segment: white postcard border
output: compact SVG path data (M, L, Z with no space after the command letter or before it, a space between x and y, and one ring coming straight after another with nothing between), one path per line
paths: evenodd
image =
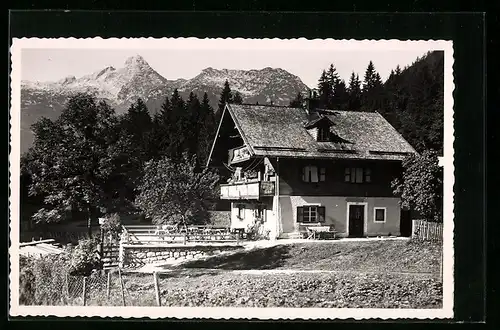
M13 39L11 50L11 103L10 116L11 151L9 155L10 176L9 180L10 240L9 254L10 264L9 284L10 294L10 316L109 317L136 318L181 318L226 319L267 319L271 320L288 319L358 319L444 319L453 317L454 265L454 162L453 93L454 89L453 68L453 41L439 40L361 40L308 39L304 38L286 39L204 38L112 38L106 39L98 38L29 38ZM444 153L442 161L444 168L443 274L443 309L404 309L288 308L164 307L118 307L96 306L20 306L18 301L19 281L19 227L20 211L19 207L20 135L20 95L21 73L21 53L23 49L41 48L80 49L84 48L105 49L170 49L214 49L227 48L254 49L258 47L265 49L294 49L305 46L321 50L351 51L355 50L374 51L391 49L395 50L401 49L444 50Z

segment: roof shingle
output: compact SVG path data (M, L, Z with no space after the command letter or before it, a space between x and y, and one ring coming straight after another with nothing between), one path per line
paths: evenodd
M244 140L254 155L263 156L305 158L336 158L400 160L410 153L416 153L411 146L379 113L371 112L338 111L330 112L327 116L333 123L332 132L340 138L343 142L318 142L309 134L304 126L308 121L309 116L304 109L296 108L252 105L240 105L230 104L226 108L230 113Z

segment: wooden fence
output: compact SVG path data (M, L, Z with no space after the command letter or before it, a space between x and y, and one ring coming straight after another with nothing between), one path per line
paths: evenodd
M412 220L412 238L417 239L423 240L438 241L442 241L443 237L443 223L431 222L424 220Z
M132 226L123 226L122 243L124 238L126 243L131 244L160 243L178 243L185 244L189 242L192 243L229 243L231 242L238 243L240 238L239 234L235 232L231 232L229 228L224 227L206 226L189 226L186 231L184 228L177 228L173 226L136 225Z

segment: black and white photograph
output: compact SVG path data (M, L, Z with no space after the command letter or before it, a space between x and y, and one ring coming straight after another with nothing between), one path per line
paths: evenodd
M195 38L51 39L13 39L11 84L10 225L10 314L19 316L48 315L61 316L176 317L288 319L445 318L453 317L453 174L453 46L451 41L294 39L199 39Z

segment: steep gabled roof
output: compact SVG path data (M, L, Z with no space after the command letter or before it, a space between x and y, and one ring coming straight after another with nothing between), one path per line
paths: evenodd
M318 142L309 134L304 126L310 121L310 117L304 109L296 108L252 105L232 105L226 105L226 110L230 113L242 137L252 154L259 156L309 158L336 158L401 160L408 154L416 152L408 143L379 113L373 112L333 111L325 112L329 120L333 122L332 131L340 138L340 142Z

